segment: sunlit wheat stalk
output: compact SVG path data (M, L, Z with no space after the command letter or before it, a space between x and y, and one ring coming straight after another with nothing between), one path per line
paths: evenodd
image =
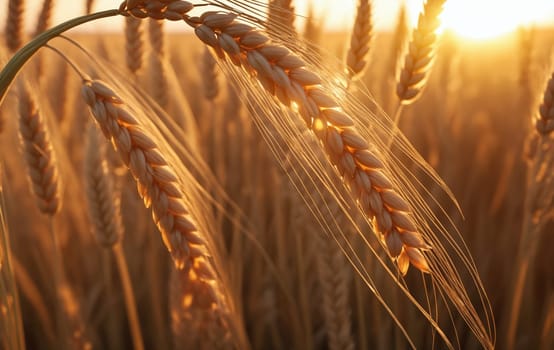
M26 82L20 80L18 85L19 107L19 133L23 147L24 157L27 165L29 177L39 210L49 217L49 227L52 240L53 250L54 280L57 299L56 316L56 321L62 345L69 341L69 330L66 317L62 309L63 301L61 293L61 288L67 287L63 263L61 247L57 233L54 228L54 215L59 211L61 204L58 176L58 168L46 123L38 108L35 98Z
M184 288L188 291L180 301L182 317L186 317L188 311L208 312L220 322L219 327L229 334L229 313L227 301L220 280L212 264L211 254L216 254L210 248L206 234L198 231L195 222L185 204L185 194L173 169L159 149L155 140L133 115L121 99L105 84L99 81L85 80L82 89L82 95L105 136L110 140L136 181L139 194L143 199L146 207L151 207L153 219L161 234L162 238L174 261L179 279L186 280Z
M422 271L429 272L429 266L422 251L431 248L422 238L412 217L410 205L397 193L385 172L384 165L377 154L370 151L370 145L356 130L353 119L344 112L332 96L328 94L321 85L321 78L307 68L305 62L286 48L272 43L268 37L251 26L235 21L237 14L208 12L198 17L186 18L186 14L193 6L185 7L182 1L174 1L165 8L153 10L143 6L130 7L127 2L127 9L130 13L139 17L167 17L170 6L178 3L184 10L178 15L195 28L195 32L199 39L214 49L221 60L227 56L235 65L242 65L253 74L270 94L274 95L284 104L290 107L293 102L298 105L300 114L308 126L322 142L330 160L339 170L346 185L351 188L363 211L375 224L375 230L384 241L392 258L398 262L398 267L404 275L407 271L410 263Z
M399 104L393 118L393 128L396 130L400 120L403 106L412 103L420 96L422 91L426 84L435 56L435 48L437 41L437 30L440 25L440 21L439 17L442 12L446 0L427 0L419 16L417 26L413 31L411 40L408 47L408 52L405 57L404 64L398 77L398 82L396 88L396 93L399 100ZM395 132L389 142L389 149L394 140Z
M347 71L349 79L359 78L367 67L368 59L372 37L373 22L372 21L372 5L370 0L359 0L353 29L350 38L350 46L346 56Z

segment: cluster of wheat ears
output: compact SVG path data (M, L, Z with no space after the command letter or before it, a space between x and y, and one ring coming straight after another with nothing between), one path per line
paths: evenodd
M426 0L411 37L406 26L404 9L400 12L393 45L381 102L365 92L364 81L375 42L371 0L359 0L345 60L333 59L317 48L318 21L308 15L304 37L300 35L292 1L197 0L123 1L117 8L93 13L94 1L86 1L86 14L53 27L49 24L56 1L44 0L32 39L24 43L25 0L8 0L5 46L0 46L0 131L3 135L1 168L0 339L1 348L104 349L238 349L495 348L497 324L477 267L454 221L461 209L447 186L399 130L401 117L424 92L435 60L441 12L446 0ZM547 86L530 138L522 233L515 260L509 312L499 323L502 347L515 348L524 287L539 247L539 239L553 217L554 167L554 74ZM125 20L124 39L102 40L102 36L83 38L93 49L64 33L88 22L121 15ZM175 43L163 27L170 20L192 29L196 38ZM170 49L203 48L198 64L170 58ZM545 321L540 346L554 345L552 311ZM27 187L17 169L24 163L36 206L28 205ZM12 119L18 121L19 141L9 134ZM527 105L533 105L533 88L528 88Z

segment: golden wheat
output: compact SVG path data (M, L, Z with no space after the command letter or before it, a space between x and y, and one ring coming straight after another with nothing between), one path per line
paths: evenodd
M418 20L418 24L412 35L412 39L409 45L409 50L405 57L404 65L400 73L396 90L398 98L405 104L411 103L416 100L424 86L429 74L430 69L434 59L434 52L437 39L437 30L440 24L439 16L442 12L444 4L447 0L427 0L421 13Z
M367 66L372 36L373 23L372 20L371 2L368 0L359 0L354 25L350 38L350 46L347 55L346 61L349 78L352 79L361 76Z

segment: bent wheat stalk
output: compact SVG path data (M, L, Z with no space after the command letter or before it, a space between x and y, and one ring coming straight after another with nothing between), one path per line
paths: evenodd
M207 12L198 17L190 17L186 14L195 6L184 1L173 1L162 7L147 7L144 1L126 1L119 8L138 18L146 17L175 19L180 18L193 27L198 38L213 48L220 59L229 58L236 66L242 66L258 79L267 91L278 98L286 106L297 105L300 113L309 128L315 133L322 143L331 162L337 167L345 182L351 189L363 211L375 224L375 230L386 244L389 254L397 263L402 274L406 273L410 263L423 272L431 272L423 251L431 248L423 239L412 217L410 205L398 193L394 188L386 173L384 164L375 153L370 150L370 145L356 130L353 119L345 113L333 97L324 91L320 77L306 68L306 63L287 48L272 43L268 37L249 25L236 21L237 15L232 13Z
M129 169L136 181L139 194L143 199L146 207L151 207L153 219L161 234L162 239L170 253L180 276L187 279L188 298L180 300L186 310L209 310L219 322L220 328L230 333L230 316L226 296L221 286L220 278L214 268L211 255L215 253L210 249L209 240L205 233L199 231L195 222L185 204L185 194L179 184L177 175L160 150L155 140L133 115L131 109L127 109L122 100L104 82L85 79L82 88L82 95L90 110L105 136L110 140L124 163Z

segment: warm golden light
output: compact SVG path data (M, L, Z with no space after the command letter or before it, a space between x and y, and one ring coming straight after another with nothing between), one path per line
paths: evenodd
M549 0L505 1L507 0L465 0L463 1L447 1L442 17L443 29L450 29L462 37L473 39L487 39L492 38L515 31L520 26L530 25L543 23L547 21L548 10L552 5Z

